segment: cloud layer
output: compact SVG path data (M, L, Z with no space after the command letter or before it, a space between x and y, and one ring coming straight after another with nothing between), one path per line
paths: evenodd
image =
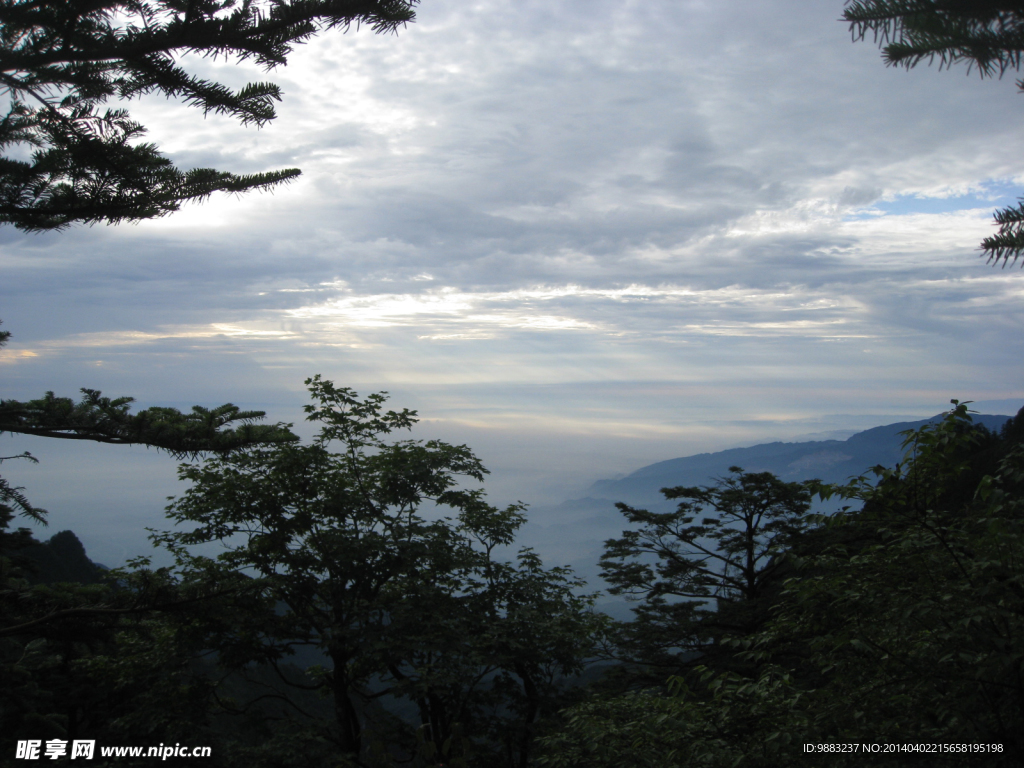
M299 166L305 175L276 194L212 200L160 221L33 236L0 230L0 316L15 336L0 358L5 397L26 397L85 386L136 395L147 403L234 402L268 407L276 418L299 419L303 378L317 372L363 391L389 389L399 405L418 407L438 435L491 448L506 487L523 499L552 485L551 456L575 472L597 476L661 458L812 431L873 425L887 416L931 415L952 397L990 399L1021 396L1021 271L988 268L976 253L995 207L1013 202L1024 181L1021 99L1012 84L921 67L910 72L885 68L871 43L853 44L838 18L843 3L800 0L758 5L738 0L597 0L591 3L428 0L415 23L396 37L327 34L295 52L289 67L271 75L286 91L278 122L258 132L151 97L131 106L157 143L180 164L244 172ZM234 85L267 76L229 63L196 60L189 66Z

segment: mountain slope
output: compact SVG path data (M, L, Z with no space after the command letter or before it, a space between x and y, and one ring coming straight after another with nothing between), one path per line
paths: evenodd
M28 577L31 583L48 584L60 582L70 582L86 584L100 583L105 567L90 560L81 542L72 531L66 530L53 535L48 541L36 543L24 549L20 554L30 563Z
M771 471L785 481L817 479L827 482L841 482L876 465L893 466L902 458L902 432L920 427L941 417L937 416L932 419L879 426L856 434L844 441L834 440L787 443L776 442L668 460L643 467L622 479L597 481L590 489L590 496L636 504L662 501L660 488L682 485L702 485L712 483L714 478L728 473L729 466L739 466L749 472ZM975 423L997 432L1009 416L977 414L972 416Z
M676 504L666 500L660 492L662 487L709 485L728 473L729 467L738 466L749 472L770 471L786 481L817 479L827 482L840 482L865 473L874 465L893 466L903 457L901 433L940 419L937 415L931 419L880 426L855 434L847 439L788 443L776 442L667 460L643 467L620 479L598 481L591 486L588 497L566 501L556 506L531 508L527 525L520 531L519 544L533 547L548 565L569 565L595 588L601 584L597 562L607 538L620 537L626 522L614 503L621 502L655 511L672 511ZM972 414L973 421L997 432L1010 416ZM608 612L621 613L623 606L604 604ZM817 511L831 511L842 504L835 501L830 507L816 506Z

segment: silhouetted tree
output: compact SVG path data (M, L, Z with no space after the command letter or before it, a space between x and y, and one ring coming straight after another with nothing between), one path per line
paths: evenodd
M229 615L248 585L232 575L190 583L171 582L165 574L145 571L112 573L118 584L33 584L32 551L44 548L27 528L9 529L17 514L46 525L46 511L33 505L21 488L0 477L0 730L5 754L15 738L65 738L101 733L120 741L161 741L174 721L185 726L181 736L195 730L205 713L191 696L210 697L209 685L181 680L182 669L201 647L171 643L167 636L174 633L160 617L214 603L228 594L232 599L207 610L223 617ZM210 410L197 407L185 414L170 408L153 408L130 414L130 397L111 400L87 389L81 402L52 396L28 402L0 401L0 432L123 444L145 444L184 458L207 452L222 453L257 444L294 442L298 438L284 425L258 425L262 412L243 412L231 404ZM0 458L37 461L25 452ZM157 702L163 694L163 707L142 707L142 701ZM0 347L7 342L11 333L0 331ZM139 648L147 652L145 663L139 663ZM68 546L67 535L56 539ZM124 726L123 717L137 725Z
M620 765L697 765L719 768L739 765L763 768L800 763L816 767L869 766L898 768L912 758L943 768L1018 767L1024 759L1024 668L1024 503L1020 492L1024 469L1024 444L1009 442L992 474L979 479L971 472L972 451L988 439L973 428L965 404L957 403L943 420L906 434L904 460L896 467L880 468L843 486L819 486L825 498L836 495L863 506L817 519L816 546L806 553L774 602L770 620L754 634L730 639L729 646L750 670L702 669L702 675L670 680L668 695L655 691L624 697L599 696L567 713L566 726L542 740L542 765L551 768L609 768ZM898 744L898 752L841 751L840 744ZM801 648L800 667L790 667L794 646ZM803 752L803 744L825 745L824 751ZM974 493L964 494L959 484L972 485Z
M174 552L184 573L252 573L266 604L212 642L225 664L242 671L255 663L276 667L296 649L313 649L327 660L311 680L295 681L294 687L321 691L333 705L333 717L315 731L351 760L369 760L375 743L417 752L427 764L477 764L488 754L493 765L526 766L535 723L557 703L558 677L579 671L591 650L597 621L588 610L592 600L573 594L581 584L566 569L544 569L534 552L521 550L514 564L494 558L494 549L511 544L524 518L519 504L500 510L485 503L481 491L459 488L465 479L482 480L486 470L468 448L435 441L389 441L388 434L413 427L414 411L386 411L383 393L362 398L319 377L307 380L314 402L305 410L322 428L312 444L248 448L182 467L181 476L192 485L167 511L180 528L154 537ZM374 713L374 702L386 695L414 703L419 722L418 731L399 724L391 736ZM218 540L229 548L214 561L190 553L189 547ZM431 509L432 521L421 514L424 505ZM456 517L435 519L445 510Z
M749 634L765 617L760 602L779 567L780 557L798 532L805 527L811 496L805 484L783 482L770 472L746 473L739 467L731 467L732 476L722 478L716 486L662 488L666 499L680 500L676 512L656 513L619 503L618 508L635 528L623 532L622 538L607 541L601 558L602 576L612 584L611 592L639 599L635 621L621 625L621 650L633 660L669 669L677 668L684 659L707 655L724 637Z

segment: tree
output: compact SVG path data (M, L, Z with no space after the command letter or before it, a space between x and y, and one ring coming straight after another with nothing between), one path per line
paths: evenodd
M871 532L856 546L837 544L807 559L798 578L791 579L771 625L752 647L767 656L786 643L800 642L810 663L823 673L812 697L820 731L832 731L846 740L870 734L882 741L895 739L958 743L999 744L994 754L944 755L936 764L1019 765L1024 756L1020 725L1024 720L1024 510L1020 493L1024 470L1024 445L1007 445L1005 458L979 481L970 473L971 453L979 441L965 404L954 401L954 408L939 422L907 434L905 460L894 469L876 468L874 481L860 477L844 487L823 487L822 492L861 502L862 508L828 520L828 527ZM966 482L975 492L966 495L957 487Z
M709 653L725 636L749 634L762 619L755 607L767 591L780 566L780 556L805 524L811 495L804 483L784 483L771 473L745 473L740 467L731 467L732 476L721 478L716 486L662 488L666 499L681 499L675 512L654 513L619 503L618 508L637 529L625 531L621 539L607 541L601 558L602 576L613 584L610 591L640 600L634 623L624 626L624 649L636 659L673 669L682 661L673 651L684 650L691 656Z
M211 714L215 712L215 679L202 665L202 657L212 652L197 643L197 633L191 629L202 616L226 622L248 607L250 597L244 580L181 583L171 580L166 572L122 569L110 573L104 584L32 583L30 550L38 545L27 530L6 531L12 515L0 506L0 751L12 756L17 739L92 739L102 744L189 742L220 746L224 737L211 728Z
M274 103L282 98L279 87L269 82L252 82L237 91L189 73L179 62L184 53L254 62L267 69L286 64L291 48L325 29L365 24L377 32L391 32L413 19L416 0L111 0L72 0L56 3L39 0L0 0L0 86L10 102L0 125L0 220L27 231L65 228L73 223L138 221L174 212L184 201L205 199L217 191L239 193L254 189L267 189L295 178L301 171L290 169L241 176L206 168L181 171L152 144L139 141L146 131L122 108L104 108L105 103L158 92L210 113L225 114L245 124L264 125L275 117Z
M940 68L948 68L959 62L967 62L969 69L975 67L981 76L1003 75L1010 67L1019 71L1024 50L1024 3L1019 0L848 0L843 19L849 22L855 39L864 39L869 32L882 43L883 57L888 65L912 68L925 59L930 63L938 59ZM1000 228L999 234L982 240L981 248L990 263L1006 265L1012 258L1014 264L1024 251L1024 199L1016 206L997 211L994 217ZM1024 91L1024 80L1018 80L1018 86Z
M648 691L642 697L597 697L566 712L566 725L541 740L542 765L563 768L669 764L710 766L902 766L914 755L930 765L954 768L1022 765L1024 746L1020 725L1024 720L1024 450L1020 415L1002 434L1004 459L979 481L971 465L988 451L988 435L972 426L965 404L956 403L943 420L907 434L903 462L840 486L818 486L824 497L839 496L863 506L814 519L818 525L796 538L788 560L794 569L773 602L770 620L750 636L728 638L727 646L747 667L742 674L710 668L686 680L672 679L667 694ZM863 744L898 744L900 751L865 751ZM823 745L826 749L805 754L803 744ZM862 744L858 751L841 751L844 744Z
M482 481L486 470L468 448L435 441L387 441L387 434L411 428L416 420L414 411L386 411L383 393L363 398L318 377L306 381L315 403L305 407L310 419L323 425L313 444L252 447L182 467L181 477L193 485L167 509L172 520L198 527L162 533L154 538L174 552L184 575L248 572L263 596L263 607L209 641L227 667L242 671L257 663L277 669L295 651L319 654L324 661L309 680L280 680L288 687L321 691L332 704L333 717L315 731L352 762L386 764L389 748L417 754L429 764L488 752L502 765L526 765L534 722L556 701L557 677L578 671L588 654L595 622L588 609L591 601L573 594L581 584L563 569L544 570L535 554L523 549L514 564L496 560L494 549L511 544L523 517L519 504L500 510L485 503L481 491L460 488L464 480ZM382 713L378 703L388 699L413 703L420 728L413 731ZM229 548L214 561L191 553L188 547L218 540ZM420 512L423 506L452 511L457 517L428 520Z

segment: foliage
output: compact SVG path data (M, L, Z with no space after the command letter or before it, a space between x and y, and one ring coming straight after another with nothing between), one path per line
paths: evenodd
M822 728L841 739L874 733L878 740L910 740L1003 745L1001 754L946 757L947 764L1003 764L1024 759L1024 745L1018 725L1024 718L1024 569L1024 509L1017 489L1024 474L1024 449L1014 446L993 475L976 484L974 497L964 504L953 490L968 470L965 451L976 439L965 404L957 403L944 420L908 435L906 462L894 470L877 469L874 484L862 478L842 488L822 489L863 503L863 508L830 521L830 526L871 528L875 540L853 549L835 545L807 563L801 578L792 580L772 626L752 649L767 653L778 641L804 643L810 659L825 678L815 696Z
M8 512L16 510L22 515L38 522L45 522L46 510L34 506L22 492L24 488L20 486L13 486L4 478L0 477L0 509ZM0 464L10 459L25 459L34 463L39 463L28 451L14 456L0 457Z
M617 697L596 696L569 711L564 727L539 739L538 765L547 768L617 768L624 765L652 768L683 766L698 768L733 768L738 765L772 768L794 761L796 746L805 740L810 722L800 708L801 691L796 690L789 674L775 668L766 668L754 679L746 679L734 673L718 673L698 667L703 696L697 697L679 677L671 677L667 694L651 690L633 691ZM801 755L800 764L821 766Z
M897 468L876 468L874 482L863 476L844 486L820 486L822 496L839 496L863 505L817 521L820 525L794 539L789 560L800 565L776 599L771 620L750 636L729 638L726 645L754 671L745 674L708 668L693 691L676 679L674 697L645 693L643 698L599 698L567 712L567 726L542 739L543 765L566 766L633 764L633 748L651 764L765 766L785 764L897 766L916 756L935 766L1017 766L1024 760L1024 743L1019 725L1024 719L1024 512L1020 493L1024 479L1024 445L1008 443L995 473L978 481L970 472L974 449L984 434L973 428L965 404L957 404L943 420L907 434L907 456ZM827 752L803 755L802 744L909 744L911 753ZM924 754L912 745L954 745ZM1016 427L1004 431L1004 441L1016 432ZM964 481L975 493L963 494Z
M275 707L273 669L248 683L217 666L216 638L230 637L246 616L259 615L266 609L264 598L251 579L232 573L173 574L167 569L152 570L142 559L109 574L106 584L84 586L67 582L33 586L20 566L19 554L36 545L24 528L15 535L0 530L0 553L4 576L0 602L0 753L13 756L15 739L91 739L99 745L156 744L201 744L213 748L213 757L203 762L228 768L338 766L330 746L300 723L280 722L280 707ZM145 766L153 760L117 758L118 765ZM303 675L282 665L285 673L300 681ZM170 765L191 765L191 760L170 758Z
M324 29L365 24L377 32L391 32L413 19L414 0L73 0L56 3L33 0L0 0L0 85L9 98L9 108L0 123L0 145L8 155L0 159L0 220L27 231L65 228L72 223L137 221L176 211L185 200L201 200L218 191L237 193L272 187L297 177L298 168L242 176L206 168L180 171L151 144L139 142L146 129L121 108L103 108L110 99L125 100L156 92L201 109L260 126L275 118L274 103L282 98L279 87L269 82L250 83L237 91L188 72L181 64L183 55L253 61L266 69L285 64L292 47ZM31 159L18 159L25 147L32 150Z
M167 407L153 407L131 414L132 397L110 399L95 390L82 389L83 397L78 403L69 398L59 398L49 391L43 398L22 403L14 400L0 400L0 432L118 444L140 444L161 449L179 458L194 457L203 452L226 452L250 445L293 441L298 439L285 424L263 425L253 423L266 417L263 411L243 411L230 403L213 409L194 405L190 414Z
M860 40L870 31L884 42L883 56L888 64L910 68L926 59L931 62L938 58L940 67L950 67L956 63L966 61L984 75L1002 74L1009 68L1019 68L1024 45L1024 37L1021 33L1021 22L1024 17L1024 3L1009 0L849 0L843 16Z
M241 591L237 584L179 588L170 584L165 573L145 570L112 572L106 584L49 583L32 585L32 560L25 555L39 546L27 529L7 530L14 515L0 508L0 709L0 748L5 755L13 754L15 739L94 739L108 743L172 743L201 735L208 706L199 704L209 698L211 687L188 674L191 657L201 649L181 643L180 632L168 618L184 611L194 614L202 607L222 613L237 602Z
M756 608L777 574L784 549L804 526L811 495L803 483L785 483L770 473L745 473L740 467L731 467L732 476L721 478L716 486L663 488L665 498L681 500L673 513L654 513L619 503L618 508L637 529L625 530L621 539L607 541L600 562L613 594L625 594L641 601L635 611L636 621L621 627L620 649L635 660L672 667L682 660L670 652L675 648L707 655L727 636L748 634L765 618Z
M332 702L333 718L316 725L317 735L360 764L386 764L392 756L417 754L429 765L446 758L453 764L489 753L506 765L526 765L534 722L557 701L557 677L578 671L590 650L595 621L587 610L591 600L573 595L580 584L565 569L544 570L535 554L523 549L514 564L495 560L494 549L511 544L523 517L519 504L500 510L486 504L481 491L460 488L463 479L482 480L486 470L468 448L435 441L386 441L387 434L412 427L416 420L414 411L386 411L383 393L360 399L355 392L316 377L307 381L315 404L305 407L310 419L323 425L313 444L252 447L182 467L181 476L193 486L167 509L172 520L197 528L162 533L153 538L171 549L187 578L243 571L252 575L264 605L209 641L225 667L241 671L257 663L277 668L294 652L319 654L324 662L302 686L319 691ZM379 704L390 699L412 703L421 726L414 732L382 714ZM190 553L189 546L220 540L229 548L214 560ZM425 519L423 507L454 511L455 518Z
M679 764L681 735L688 732L692 721L689 711L675 700L649 691L630 692L617 698L593 698L569 710L564 727L539 739L538 765L548 768L616 768L625 764L639 768L657 768Z
M32 584L33 550L45 550L26 527L9 531L16 512L45 525L46 511L32 505L21 489L0 478L0 731L3 754L13 754L14 738L94 738L116 744L186 741L204 733L214 688L208 680L191 674L189 665L203 649L185 629L203 613L228 618L245 604L246 583L227 573L218 580L183 582L160 570L113 571L107 584ZM287 425L252 425L263 413L243 412L231 404L211 411L196 407L190 415L167 408L153 408L131 415L128 398L110 400L88 390L82 403L51 396L27 403L0 401L0 431L116 443L144 443L183 457L203 451L228 451L251 443L295 441ZM36 461L27 453L0 459L23 458ZM1 332L0 347L8 340L10 332ZM223 428L240 420L241 427Z
M338 765L339 754L354 765L390 765L394 759L413 758L421 765L460 764L487 756L498 765L527 766L537 723L562 704L563 679L581 670L601 621L590 612L592 598L576 596L582 584L566 569L545 569L533 551L522 550L513 564L495 557L496 549L510 545L523 519L521 504L500 510L486 504L481 491L460 488L462 479L481 481L487 472L468 448L435 441L385 441L384 436L415 424L414 411L385 411L383 394L362 399L317 377L308 381L316 403L306 410L323 428L313 445L299 445L285 424L262 428L249 424L263 414L242 412L233 406L184 414L165 408L130 414L129 399L110 400L90 391L81 403L56 398L0 404L0 425L10 432L118 443L143 442L179 455L215 453L205 464L181 467L193 487L169 509L172 519L199 524L194 530L156 535L177 556L178 568L152 571L144 560L113 574L107 585L30 584L25 553L38 546L28 529L7 532L15 511L46 521L17 488L4 484L0 524L0 665L3 733L67 739L83 734L112 743L152 743L204 739L223 748L225 765ZM190 554L189 545L218 540L235 545L216 560ZM455 510L457 518L425 519L419 509ZM410 703L419 729L401 718L402 702ZM288 664L294 652L303 667L320 660L308 672Z
M901 65L910 69L925 59L933 63L937 57L941 69L962 61L977 69L981 76L1003 75L1010 67L1019 71L1024 50L1024 3L1019 0L848 0L843 19L849 22L855 39L863 39L870 32L883 43L883 57L888 65ZM1011 259L1015 262L1024 251L1024 198L1021 204L995 212L995 220L1000 226L999 234L982 240L981 247L991 263L1006 265ZM1024 91L1024 79L1017 84Z

